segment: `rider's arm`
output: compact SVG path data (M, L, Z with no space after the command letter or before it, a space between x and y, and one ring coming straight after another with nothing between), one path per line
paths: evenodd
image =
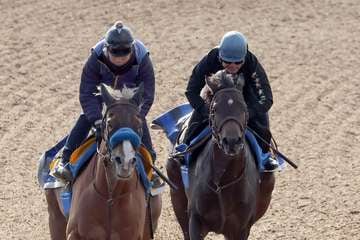
M200 93L205 84L205 77L210 75L212 73L216 72L218 66L216 66L217 56L217 49L214 49L205 56L202 59L194 68L187 86L185 94L189 102L194 109L201 114L204 115L206 114L208 110L206 108L204 100L201 98Z
M248 80L249 87L251 88L252 95L249 106L249 110L250 118L257 113L264 113L268 112L271 107L273 103L273 100L271 88L265 70L255 56L251 53L249 53L246 60L249 65L248 74L249 75Z
M140 112L141 117L145 118L145 117L148 113L154 101L155 87L155 80L154 71L151 59L149 55L146 55L142 61L139 67L139 78L143 81L144 85L144 93L143 97L144 97Z
M101 76L100 73L100 67L98 62L96 53L93 51L84 66L81 77L80 88L80 95L79 97L81 106L86 116L91 123L93 123L97 120L102 119L101 106L101 102L99 97L94 94L98 92L97 87L100 83Z

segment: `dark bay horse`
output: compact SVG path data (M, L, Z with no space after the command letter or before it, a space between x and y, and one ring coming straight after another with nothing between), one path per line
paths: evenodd
M209 121L212 131L212 136L203 149L197 155L189 168L189 177L190 181L189 188L185 191L182 183L180 165L178 161L170 156L167 165L168 177L179 187L178 191L171 189L171 199L176 216L184 234L184 238L193 240L204 239L209 232L213 232L224 235L227 240L244 240L248 238L252 225L264 215L270 203L271 197L275 182L275 178L272 173L259 174L254 157L244 134L247 124L248 117L247 106L244 100L242 92L234 84L234 76L226 74L224 71L220 71L206 80L208 96L212 96L209 101L210 113Z
M153 232L156 228L161 209L161 195L146 198L145 190L135 169L137 162L136 154L138 150L142 126L142 121L139 115L139 106L141 91L136 91L126 88L122 91L112 89L102 84L101 92L106 108L103 120L103 140L98 152L91 160L89 164L75 181L72 187L72 203L68 220L62 214L58 198L60 189L49 189L45 191L48 205L50 233L53 240L116 240L143 240L152 239ZM112 144L112 136L126 129L126 134L131 135L130 139L126 138L116 144Z

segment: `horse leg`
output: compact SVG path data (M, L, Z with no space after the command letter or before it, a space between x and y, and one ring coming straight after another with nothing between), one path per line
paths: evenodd
M250 234L250 230L253 224L249 223L247 227L244 229L237 229L236 227L229 230L231 231L229 232L224 233L224 236L225 240L247 240Z
M173 159L169 158L166 165L167 174L169 178L173 183L177 185L178 189L176 190L170 188L170 192L171 200L174 212L177 219L181 227L185 240L190 240L189 233L189 220L187 212L188 201L186 196L184 187L182 181L180 166L180 164Z
M256 215L255 220L256 221L262 217L264 215L268 208L271 200L272 192L274 188L275 182L275 178L274 174L270 172L266 172L261 174L261 180L259 194L257 198L257 211Z
M75 231L71 231L68 236L67 240L81 240L81 238L79 234Z
M144 232L142 240L147 240L152 239L151 232L155 233L155 232L157 228L158 220L160 216L161 213L162 203L161 195L157 195L153 197L151 196L150 195L150 200L149 205L150 203L150 208L151 209L147 208L146 218L145 221ZM150 210L151 212L148 211Z
M189 231L190 239L193 240L203 240L207 234L208 232L203 229L202 226L201 222L198 216L199 215L193 214L191 213L189 221Z
M56 190L54 189L50 189L45 191L45 194L48 206L49 221L50 235L52 240L65 240L66 238L66 231L67 221L63 214L62 213L59 206L56 195Z

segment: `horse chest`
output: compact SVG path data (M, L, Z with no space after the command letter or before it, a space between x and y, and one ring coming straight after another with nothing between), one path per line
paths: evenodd
M81 209L82 215L80 212L72 213L78 221L76 225L78 233L80 236L86 239L107 239L110 231L110 239L122 239L137 240L142 233L145 222L146 203L143 191L141 195L133 193L126 194L119 198L115 198L113 203L109 206L106 199L98 195L91 201L82 201ZM88 194L84 194L83 199L89 199Z
M226 227L229 222L237 222L238 226L246 225L255 212L256 208L254 199L257 192L249 190L249 187L246 182L239 181L239 183L224 189L218 189L218 191L213 191L216 189L210 189L215 186L210 187L206 184L201 184L201 187L197 185L197 191L193 193L190 210L195 212L200 215L204 222L206 222L208 226L212 226L214 232L219 231L218 227L222 226Z

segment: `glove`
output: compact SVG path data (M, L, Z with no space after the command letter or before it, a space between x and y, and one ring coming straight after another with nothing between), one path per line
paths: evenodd
M98 146L100 146L102 139L102 121L101 119L94 121L95 134L96 142Z

